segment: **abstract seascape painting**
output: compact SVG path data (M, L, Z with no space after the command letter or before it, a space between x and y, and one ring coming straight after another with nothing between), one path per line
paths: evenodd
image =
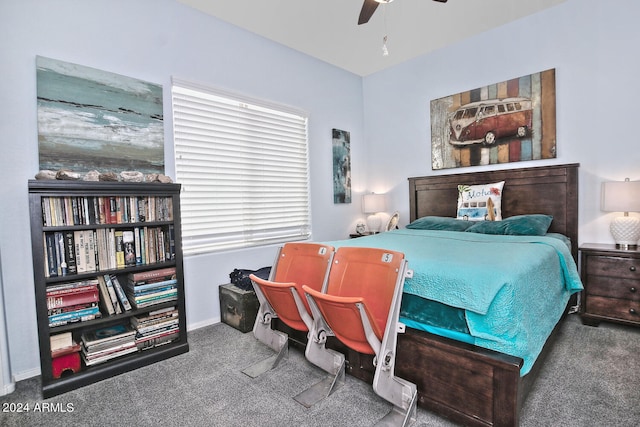
M556 139L555 68L541 72L535 73L452 95L431 101L431 130L432 170L556 158Z
M163 86L128 77L79 65L37 56L37 87L39 166L41 170L68 170L81 173L96 170L106 172L138 171L144 173L164 173Z

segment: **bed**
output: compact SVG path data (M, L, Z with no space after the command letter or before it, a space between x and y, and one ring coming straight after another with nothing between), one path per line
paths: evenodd
M406 333L399 335L395 369L397 375L416 384L418 388L418 404L422 407L460 424L479 426L518 426L520 408L554 340L558 327L557 321L574 302L565 297L558 312L552 315L550 326L534 356L517 357L502 351L477 345L470 341L465 342L415 327L409 321ZM568 240L559 244L557 249L564 245L564 254L574 262L577 257L577 216L578 164L560 165L413 178L409 179L410 201L410 221L429 216L438 217L456 217L458 184L475 185L506 181L502 192L501 213L503 218L531 214L546 214L554 217L548 233L566 236ZM374 371L372 358L348 349L333 340L329 345L347 354L347 373L370 382ZM393 246L405 231L398 230L381 236L364 237L349 241L337 242L337 246L349 244L359 246ZM430 240L442 239L443 244L449 238L457 239L455 232L418 231ZM470 233L456 233L476 244L492 237ZM413 283L406 281L404 298L417 293L412 290ZM408 257L410 268L414 268L411 259L417 255L412 252ZM529 238L518 236L515 240ZM554 243L542 242L553 247ZM555 239L545 236L540 239Z

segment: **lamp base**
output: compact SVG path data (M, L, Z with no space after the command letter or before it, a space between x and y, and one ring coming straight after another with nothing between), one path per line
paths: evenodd
M616 249L627 250L634 250L634 251L638 249L638 245L637 244L633 245L625 244L616 244Z
M370 233L375 234L376 234L380 231L381 223L381 218L376 214L372 214L367 217L367 227Z
M640 238L640 218L629 216L621 216L613 219L610 225L610 230L616 244L616 248L626 250L633 249L637 249Z

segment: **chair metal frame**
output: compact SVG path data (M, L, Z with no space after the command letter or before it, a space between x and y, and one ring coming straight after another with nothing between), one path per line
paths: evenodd
M415 384L396 376L394 371L397 341L397 334L404 332L406 326L398 321L403 287L405 278L412 276L412 271L408 269L408 265L402 253L403 258L398 268L392 296L383 335L381 341L376 334L368 311L364 299L351 296L346 297L331 294L331 288L324 294L303 286L312 312L313 325L310 331L305 354L310 361L330 373L335 351L325 348L326 336L336 336L335 329L339 329L335 323L333 329L323 314L319 306L318 300L329 300L334 303L338 303L342 301L347 305L355 306L360 314L360 321L367 341L374 355L375 371L373 382L373 390L381 397L393 404L392 410L375 425L382 426L407 426L416 421L417 389ZM341 247L336 253L335 264L341 257ZM333 278L330 271L329 287ZM348 342L342 341L346 345L351 348ZM371 249L369 248L353 248L357 249Z
M276 354L244 369L242 372L254 378L276 367L288 354L288 335L283 332L273 329L271 323L272 319L278 318L294 329L309 332L313 324L313 320L306 305L306 298L301 297L301 285L291 280L296 278L277 270L285 251L293 245L314 245L318 250L318 255L326 259L327 264L321 282L320 290L324 291L335 251L332 246L310 243L288 243L279 249L268 281L250 275L260 305L253 329L254 336L259 340L274 350ZM324 379L293 398L306 407L310 407L327 396L344 383L345 367L345 357L340 353L331 351L332 357L332 363L320 363L324 370L330 373L330 377ZM278 314L272 305L276 305L274 291L284 298L284 303L288 305L291 312L291 300L295 305L299 318L288 318L282 314Z

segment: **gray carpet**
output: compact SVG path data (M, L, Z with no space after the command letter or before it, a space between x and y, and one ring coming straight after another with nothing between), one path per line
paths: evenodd
M250 378L241 372L243 368L272 354L271 350L255 340L251 333L243 334L223 323L189 332L190 349L189 353L46 400L41 399L39 378L34 378L16 383L16 392L0 398L0 426L111 426L120 425L153 426L370 426L387 413L391 406L373 393L370 385L347 375L345 386L311 409L306 409L291 398L325 376L322 371L308 364L299 350L291 349L288 358L277 368L255 379ZM560 336L523 408L521 426L636 426L640 417L640 329L604 323L596 328L581 325L578 316L572 315L564 322ZM417 426L449 426L453 424L419 408ZM12 404L29 404L29 412L10 412L16 407ZM47 412L52 408L65 408L66 412Z

